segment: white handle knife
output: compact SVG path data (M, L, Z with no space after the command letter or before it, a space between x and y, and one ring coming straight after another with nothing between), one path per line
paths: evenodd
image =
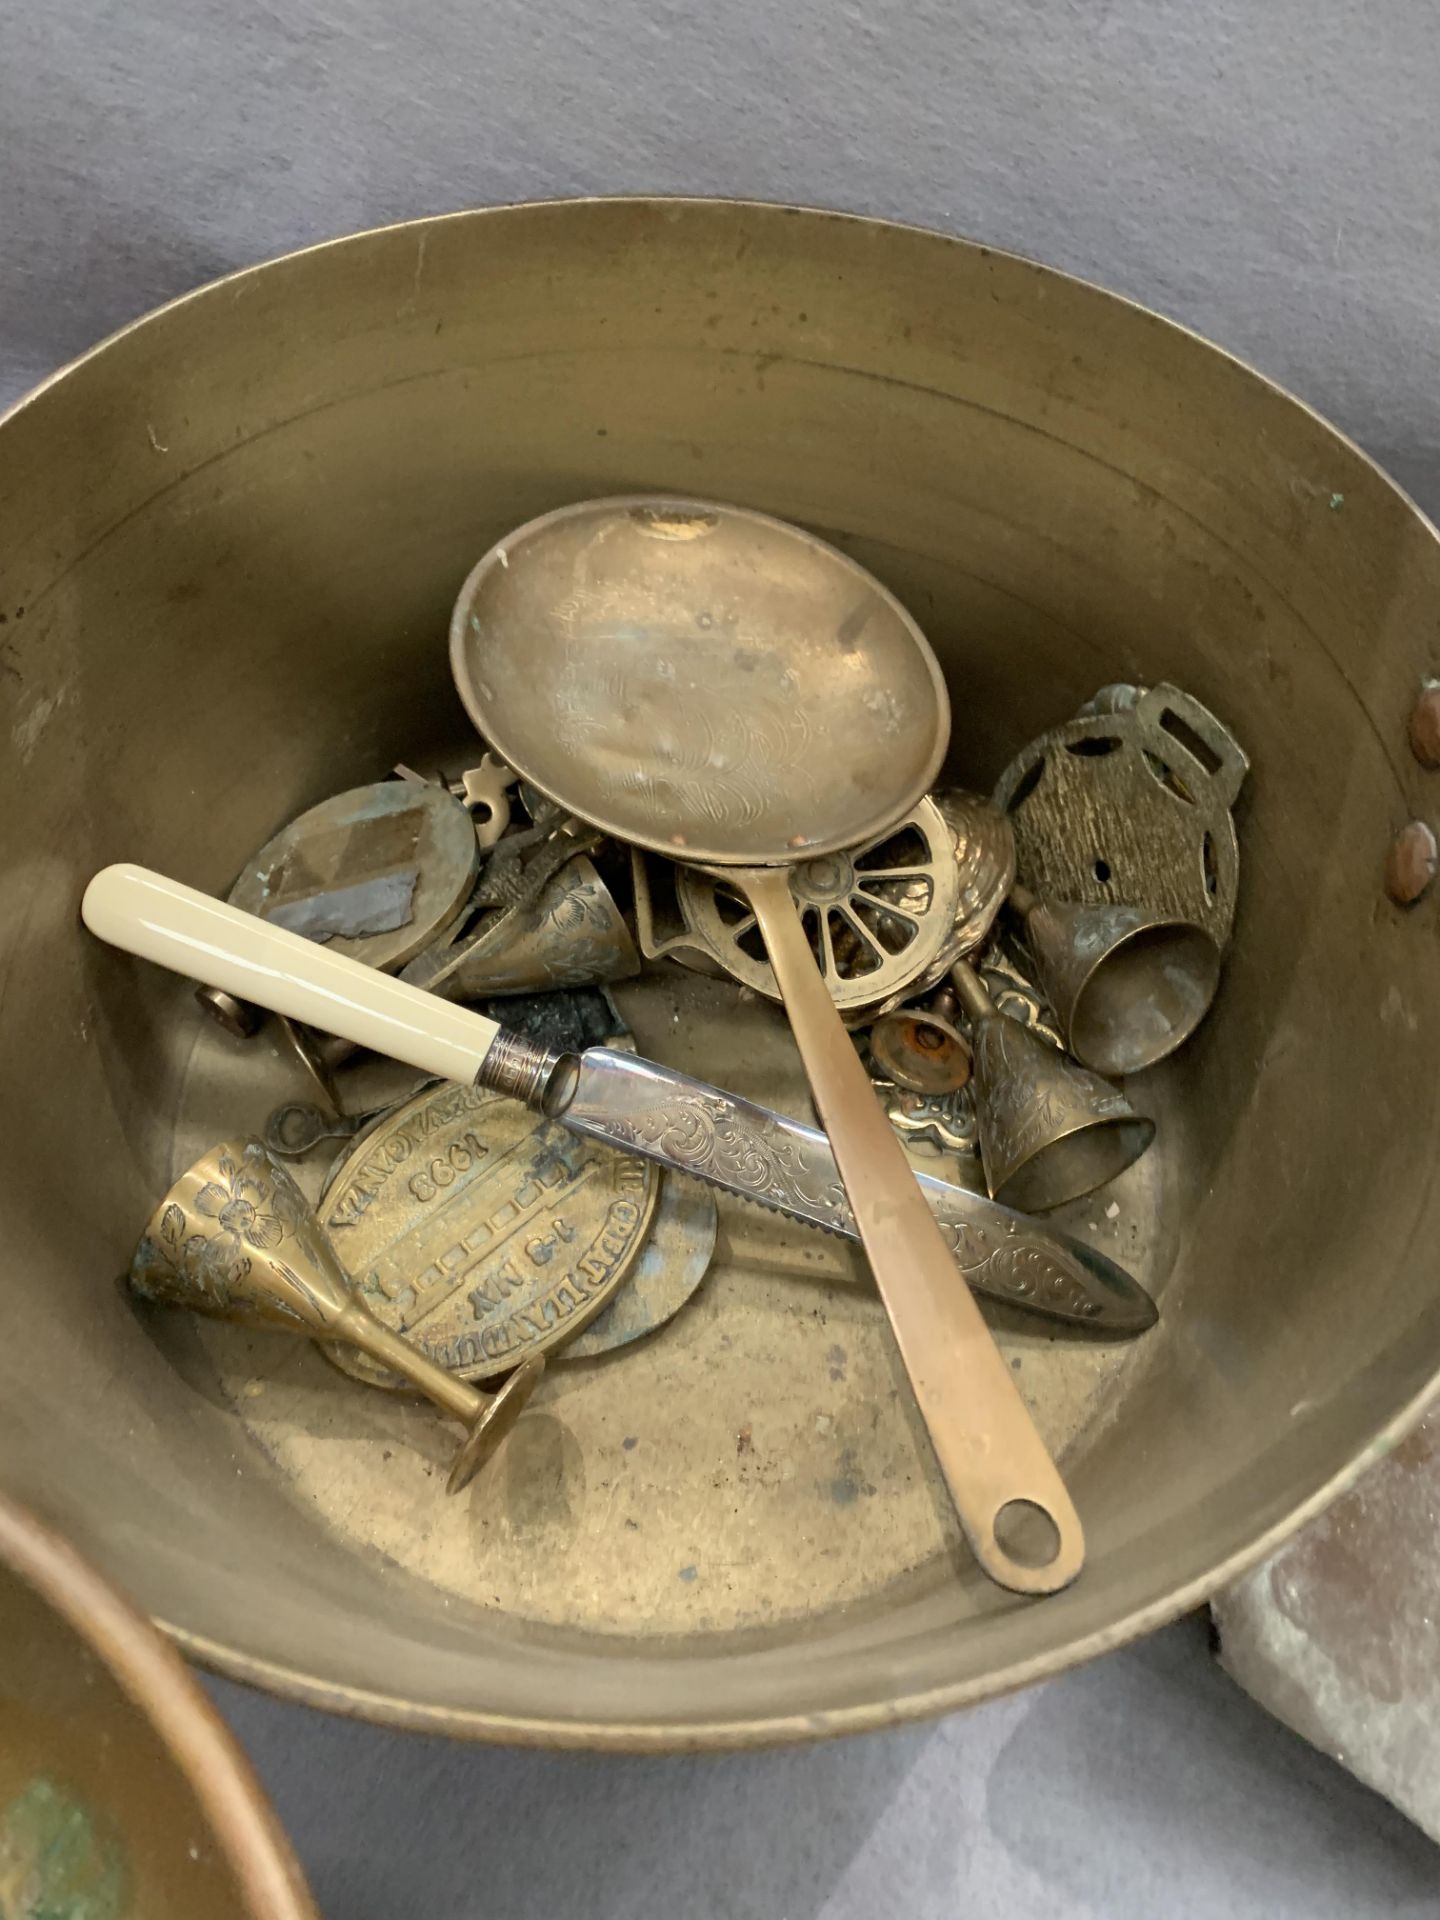
M517 1099L564 1125L817 1227L854 1239L859 1236L828 1139L822 1132L658 1064L600 1046L572 1055L554 1053L466 1007L447 1001L147 869L126 864L105 868L90 881L81 906L84 923L102 940L195 980L451 1081L474 1082ZM1098 1251L963 1188L917 1173L918 1184L949 1239L959 1272L977 1293L1116 1337L1138 1333L1156 1322L1155 1305L1130 1274Z

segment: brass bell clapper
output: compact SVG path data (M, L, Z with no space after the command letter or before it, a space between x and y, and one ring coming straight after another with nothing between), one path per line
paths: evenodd
M408 1342L382 1325L356 1297L303 1192L257 1139L240 1138L218 1145L182 1175L155 1211L138 1246L129 1275L129 1286L142 1298L219 1318L351 1344L407 1379L468 1430L448 1474L447 1493L457 1494L502 1444L544 1372L544 1356L531 1355L494 1394L483 1393L431 1363Z

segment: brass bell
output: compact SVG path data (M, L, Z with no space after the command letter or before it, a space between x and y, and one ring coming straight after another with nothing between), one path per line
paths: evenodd
M874 1064L884 1077L908 1092L935 1096L957 1091L970 1081L972 1069L971 1046L953 1022L957 1004L953 990L945 988L925 1006L901 1007L880 1017L871 1028L869 1044Z
M599 985L633 977L640 971L640 956L620 910L590 858L579 853L559 868L534 900L490 915L476 931L448 946L437 944L404 970L403 978L448 998L463 1000Z
M1020 1022L1000 1013L975 970L962 960L951 974L962 1006L971 1021L974 1059L973 1095L982 1164L991 1197L1021 1211L1044 1211L1087 1193L1116 1176L1142 1154L1154 1138L1154 1122L1136 1113L1118 1089L1088 1070L1076 1066Z
M304 1193L258 1140L241 1138L215 1147L182 1176L153 1214L132 1261L129 1284L141 1298L243 1323L267 1326L354 1345L411 1382L469 1429L447 1476L447 1493L458 1493L503 1442L545 1370L543 1355L530 1356L493 1396L459 1381L380 1323L356 1297Z
M1028 943L1044 991L1065 1032L1068 1050L1083 1064L1107 1075L1137 1072L1163 1059L1193 1033L1212 1003L1220 979L1220 947L1203 928L1182 918L1139 906L1041 902L1022 886L1014 887L1010 901L1023 918Z

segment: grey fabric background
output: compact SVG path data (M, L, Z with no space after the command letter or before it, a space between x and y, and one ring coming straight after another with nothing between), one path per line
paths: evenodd
M1436 18L1431 0L830 0L547 0L52 0L43 8L0 0L0 399L8 399L119 323L219 272L346 229L479 202L616 190L734 193L875 212L969 233L1095 278L1181 319L1256 362L1347 428L1434 509L1440 505L1440 262L1434 231L1440 160ZM217 1683L216 1693L266 1776L331 1920L661 1914L800 1920L871 1915L1053 1917L1440 1915L1440 1856L1390 1810L1268 1720L1212 1666L1200 1623L1189 1622L1099 1666L945 1724L811 1751L710 1760L634 1762L463 1749L326 1720Z

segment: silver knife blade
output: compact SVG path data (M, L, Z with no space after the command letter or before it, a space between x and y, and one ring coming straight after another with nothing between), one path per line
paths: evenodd
M558 1123L826 1231L856 1240L860 1239L828 1138L823 1132L650 1060L594 1046L566 1061L566 1068L551 1081L544 1109ZM1129 1273L1092 1247L977 1194L917 1171L916 1177L953 1251L958 1271L978 1295L1116 1336L1134 1335L1153 1325L1158 1317L1154 1302Z

